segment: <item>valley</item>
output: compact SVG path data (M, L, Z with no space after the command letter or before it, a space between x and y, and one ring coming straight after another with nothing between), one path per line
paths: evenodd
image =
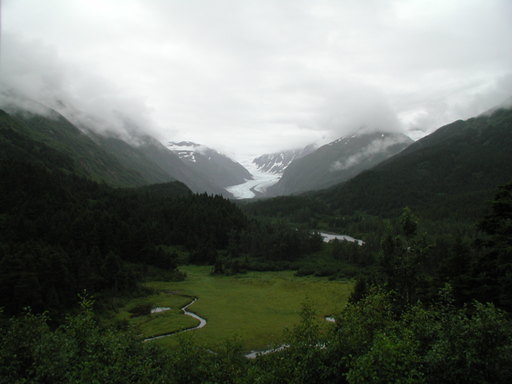
M436 1L166 1L0 0L0 384L512 384L512 0Z
M237 339L244 351L263 349L286 341L285 329L290 329L298 324L302 305L310 304L317 313L315 320L326 330L330 325L324 320L325 316L339 313L346 303L354 284L349 281L330 281L325 278L313 277L295 277L292 271L272 272L253 272L232 276L215 276L210 275L211 267L185 266L180 268L188 276L184 282L149 282L144 285L156 292L152 295L127 301L117 313L111 313L111 321L125 320L146 338L177 331L195 326L199 321L183 315L179 309L192 297L200 298L188 309L206 319L208 325L191 333L186 333L186 337L192 337L195 341L212 349L216 349L226 340ZM155 307L171 307L170 311L140 316L130 317L128 309L148 303ZM176 346L181 335L177 334L149 341L167 347Z
M512 0L436 1L166 1L0 0L0 384L512 384Z
M341 138L289 163L278 182L279 174L252 169L254 178L240 165L190 142L178 142L170 149L148 137L136 147L118 138L103 138L83 133L59 114L53 119L0 112L0 307L0 376L7 382L54 382L56 377L63 382L120 382L147 383L227 383L285 383L338 382L352 384L379 383L384 371L394 383L406 378L428 378L419 383L485 382L482 377L493 377L495 383L508 383L512 347L510 249L512 200L511 109L498 109L491 113L448 125L408 146L407 138L382 135ZM267 198L262 196L282 181L286 173L308 193ZM224 166L238 171L235 184L224 189L228 179L204 176L223 171ZM283 163L280 156L270 156L262 164L270 169ZM331 183L350 174L348 179L316 192L317 183Z

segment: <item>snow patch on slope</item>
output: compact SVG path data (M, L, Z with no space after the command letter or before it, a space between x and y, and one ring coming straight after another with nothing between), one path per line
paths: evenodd
M202 145L197 144L192 142L183 141L181 142L168 142L167 147L169 149L179 156L180 159L190 161L194 163L197 161L195 155L196 151L201 154L205 154L208 150L208 148Z

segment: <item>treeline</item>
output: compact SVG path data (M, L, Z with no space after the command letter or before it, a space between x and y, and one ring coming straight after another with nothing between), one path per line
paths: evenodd
M267 217L283 219L296 223L307 225L311 228L315 228L319 218L327 216L332 216L332 212L324 202L307 195L301 195L299 196L284 196L247 203L241 203L242 209L247 213L254 216Z
M507 311L512 311L512 217L512 184L500 187L492 204L492 210L478 225L478 232L472 237L462 234L449 234L430 236L419 231L418 219L409 209L405 209L399 219L400 231L394 234L388 233L381 240L380 247L374 257L375 268L359 277L354 294L355 298L363 296L370 286L378 285L398 293L403 300L403 305L409 305L418 301L433 302L439 289L448 283L452 288L455 301L459 305L475 300L482 302L490 302Z
M290 265L298 270L298 274L313 274L319 276L356 277L354 299L363 297L372 286L380 286L399 293L404 299L404 305L409 305L419 301L431 303L438 292L446 283L451 285L456 303L461 305L475 299L484 302L490 302L507 311L512 311L512 183L499 188L494 200L488 206L486 216L475 222L455 219L447 216L444 221L420 219L410 208L404 208L398 218L382 218L362 213L355 213L349 216L327 215L318 215L315 220L319 226L339 233L346 233L365 241L363 246L345 242L333 242L314 255L314 261L307 258ZM246 210L284 220L291 211L296 213L301 201L309 201L306 208L315 202L307 197L290 197L261 203L250 206ZM307 222L294 224L308 226Z
M173 183L166 185L167 197L156 195L150 190L115 190L72 175L49 171L34 165L15 161L5 161L0 163L0 219L0 304L9 313L15 313L28 304L36 311L49 308L59 310L68 306L75 301L76 293L84 289L94 293L103 290L119 291L133 288L143 273L145 266L151 265L171 271L176 268L176 256L162 250L161 245L180 245L188 249L194 249L207 240L216 248L227 248L229 231L239 231L247 225L245 216L232 204L220 197L183 193L182 185Z
M56 329L50 326L47 315L0 316L0 382L20 382L205 383L461 383L509 383L512 379L512 328L509 312L511 308L512 184L500 188L492 204L492 212L480 221L478 237L465 233L430 236L423 233L420 221L411 210L405 209L397 220L377 224L361 217L335 223L367 229L375 225L379 230L364 247L343 243L334 243L327 247L330 257L362 266L367 272L358 279L351 301L336 317L336 323L328 333L321 332L311 308L305 306L300 324L288 334L288 347L251 361L244 358L236 342L228 342L211 352L185 338L176 349L163 350L132 335L100 327L96 324L88 298L82 298L83 312L67 318ZM140 266L150 264L171 269L175 267L175 256L160 245L179 245L188 250L192 260L201 263L212 263L219 273L235 273L236 262L288 262L322 246L320 236L296 230L288 225L250 220L235 206L222 198L178 192L174 194L172 185L140 190L114 190L73 176L50 172L27 164L11 163L0 168L2 180L14 181L10 188L2 186L2 250L1 265L2 299L8 312L19 310L19 301L9 301L12 297L32 303L39 301L41 308L71 305L81 278L94 289L120 289L136 282L143 270ZM78 252L76 243L83 245L83 253Z

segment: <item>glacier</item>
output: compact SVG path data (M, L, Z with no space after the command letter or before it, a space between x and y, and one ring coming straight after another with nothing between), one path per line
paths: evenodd
M253 179L237 185L229 186L225 189L233 195L235 199L247 199L254 198L257 194L254 192L260 193L264 193L268 187L278 182L281 177L281 174L270 173L259 170L256 164L253 163L252 160L245 160L240 163L253 175Z

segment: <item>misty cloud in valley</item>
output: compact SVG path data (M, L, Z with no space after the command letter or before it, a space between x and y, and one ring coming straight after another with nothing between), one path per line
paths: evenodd
M416 139L453 120L475 116L510 98L512 94L512 4L509 0L410 1L294 0L272 1L130 0L90 1L68 0L3 0L2 5L2 24L0 70L0 107L8 109L19 108L46 114L46 107L55 109L80 126L100 132L129 137L147 132L163 142L189 140L216 148L239 159L315 143L325 143L357 130L403 132Z
M396 136L379 138L374 140L360 151L357 153L349 157L343 161L335 161L331 166L330 170L335 171L346 170L377 154L385 153L388 149L397 144L405 142L406 137L402 136Z

